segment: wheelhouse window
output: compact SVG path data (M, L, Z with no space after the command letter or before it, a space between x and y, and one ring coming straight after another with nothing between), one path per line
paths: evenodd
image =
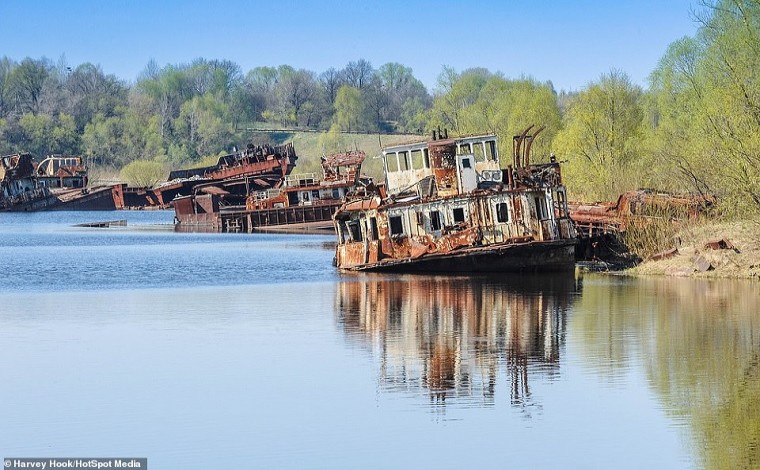
M437 231L441 230L442 227L440 213L439 211L431 211L430 214L430 226L432 231Z
M492 140L491 140L484 142L485 146L485 151L486 153L485 156L488 161L496 160L497 156L496 141Z
M390 231L391 236L395 236L403 234L403 226L402 217L399 215L389 217Z
M355 242L359 242L363 241L361 229L359 221L350 221L347 225L350 235L351 241Z
M403 151L398 153L399 165L399 170L402 171L406 171L410 169L409 158L408 152L407 151Z
M379 238L379 234L376 217L372 217L368 220L370 220L370 232L371 240L378 240Z
M476 161L481 162L485 160L484 145L484 143L480 142L479 142L473 145L473 154Z
M388 154L387 154L385 159L386 163L386 170L389 172L394 172L398 171L399 168L398 163L398 158L396 154L394 153L390 153Z
M535 198L536 214L539 219L543 220L548 218L546 199L544 196L537 196Z
M566 207L565 194L563 190L557 190L554 195L556 216L561 217L567 217L566 211Z
M425 165L423 158L423 153L421 149L411 150L412 168L416 170L419 169L426 168L430 165Z
M497 222L502 223L509 223L509 217L508 206L506 202L496 203L496 216Z

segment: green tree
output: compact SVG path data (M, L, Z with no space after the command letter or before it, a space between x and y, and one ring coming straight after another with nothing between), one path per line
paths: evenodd
M434 99L431 114L430 126L443 128L451 130L457 134L463 134L467 125L466 118L463 123L463 112L477 101L480 92L487 82L489 78L493 76L488 70L480 68L467 70L459 74L453 69L445 66L438 78L438 93Z
M361 91L357 88L347 85L343 85L338 91L335 102L335 106L336 112L334 118L334 123L341 130L350 132L355 131L361 128L363 124L364 106Z
M147 160L136 160L122 167L120 174L121 178L131 186L142 187L152 187L166 179L167 170L161 163Z
M671 177L656 180L663 185L716 194L724 213L743 216L760 213L760 156L760 79L757 73L760 68L760 3L750 0L722 0L705 4L706 9L700 18L702 25L695 37L682 39L671 44L651 78L651 97L648 108L649 126L647 144L653 159L649 167Z
M0 60L0 118L8 115L12 109L11 90L11 73L15 65L13 61L7 57L3 56Z
M203 96L197 96L182 104L179 117L175 121L175 127L180 138L184 140L193 151L188 157L196 157L205 155L214 154L228 145L232 134L232 130L229 121L229 108L211 95L207 94Z
M568 185L575 194L592 199L615 199L619 193L639 185L637 166L640 148L643 113L641 100L642 90L631 82L626 74L614 71L602 76L600 80L579 93L570 104L562 130L555 139L554 147L569 163L563 168Z
M95 165L106 166L116 169L128 163L124 146L123 136L124 132L124 119L120 116L105 117L103 114L97 114L90 123L87 124L82 135L82 143L84 154L90 163Z
M52 69L52 65L49 60L44 58L38 60L27 58L11 71L9 79L11 89L16 97L16 110L20 112L30 112L36 115L39 111L40 101L44 84L50 74Z

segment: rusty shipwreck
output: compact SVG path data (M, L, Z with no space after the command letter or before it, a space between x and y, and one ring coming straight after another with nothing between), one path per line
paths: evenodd
M51 155L39 162L29 153L18 153L0 157L0 211L26 212L48 210L111 210L124 208L124 185L114 185L95 187L89 185L87 168L83 163L82 158L77 156Z
M383 148L382 156L386 181L375 194L347 202L335 212L334 220L338 238L335 259L336 266L343 271L472 272L560 270L574 267L575 230L568 212L566 190L562 182L560 164L552 157L549 163L530 163L530 150L535 137L543 128L530 134L531 127L513 139L512 163L505 169L501 169L496 138L493 134L453 138L433 132L433 140Z
M290 167L275 180L263 182L260 177L246 179L242 193L236 194L216 182L197 185L191 195L178 197L173 200L176 229L182 231L243 232L266 231L312 231L333 230L332 217L336 209L344 203L349 195L364 194L365 188L372 187L371 179L360 175L361 165L365 158L364 152L352 151L321 157L322 176L313 173L290 174Z

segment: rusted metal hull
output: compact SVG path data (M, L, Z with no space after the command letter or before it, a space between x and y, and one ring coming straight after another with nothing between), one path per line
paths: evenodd
M343 269L343 271L353 271L429 273L479 273L512 272L561 271L574 269L575 256L575 240L558 240L547 242L530 242L519 244L500 244L481 247L463 248L449 253L431 254L419 258L385 259L375 263L359 265Z
M332 219L335 212L345 202L346 196L372 183L370 179L360 176L360 169L365 157L364 152L355 151L322 157L323 174L321 179L312 173L289 176L283 172L277 184L263 184L256 178L246 183L246 193L242 202L223 187L217 186L198 186L191 196L174 198L173 203L175 211L175 225L178 231L236 232L272 231L283 232L321 232L334 230Z
M119 194L120 187L104 187L90 190L85 192L81 190L67 190L54 192L8 206L0 210L11 212L57 211L97 211L114 210L123 208L123 203L120 205Z
M263 231L294 232L309 232L334 231L333 215L343 202L309 206L300 206L257 210L223 211L215 211L204 213L177 213L175 226L178 231L192 231L238 233L249 233Z

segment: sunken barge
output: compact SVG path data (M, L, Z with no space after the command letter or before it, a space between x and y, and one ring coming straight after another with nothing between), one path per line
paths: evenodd
M173 201L175 212L175 226L178 231L240 232L249 233L256 231L281 231L315 232L333 230L332 215L345 202L347 197L372 185L371 179L360 175L361 165L365 158L364 152L354 151L321 157L322 177L312 173L293 175L288 174L290 170L277 175L278 179L262 181L262 177L247 178L243 194L236 194L216 183L196 185L190 195L176 197Z
M576 232L569 215L566 190L562 182L560 165L552 155L550 163L530 163L530 150L535 137L543 127L530 134L532 126L513 139L512 163L505 170L501 170L496 136L492 134L455 138L433 132L433 140L383 148L382 155L386 182L373 194L347 202L335 212L334 220L337 236L335 264L342 271L471 272L533 271L573 269L575 261Z
M52 210L112 210L124 208L124 185L117 185L89 188L87 169L79 156L50 155L38 163L30 153L18 153L0 157L0 211L17 212L26 212Z

